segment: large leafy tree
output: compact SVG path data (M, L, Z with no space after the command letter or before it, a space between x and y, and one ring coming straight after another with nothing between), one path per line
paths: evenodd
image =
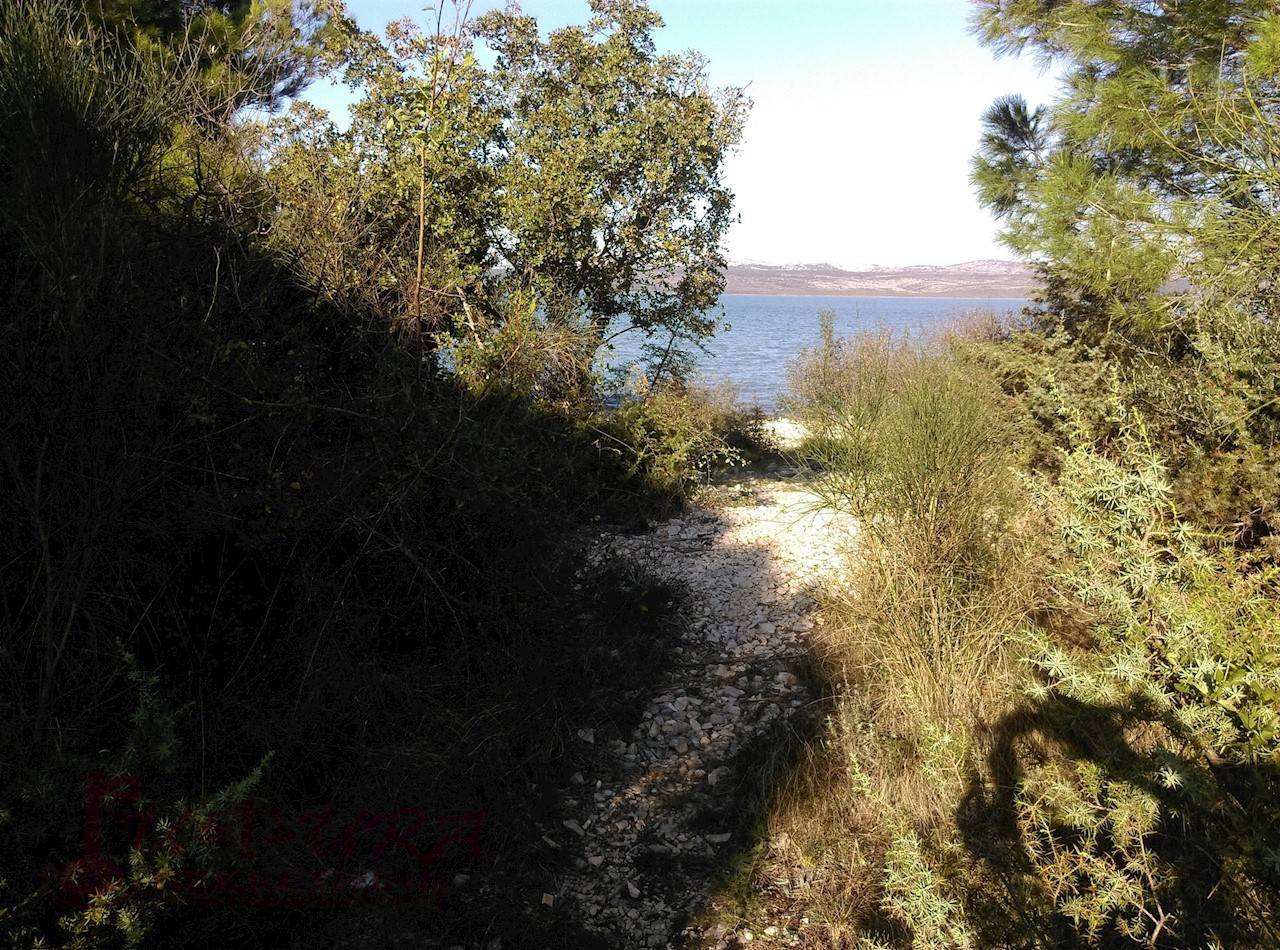
M508 13L486 16L480 27L499 55L493 78L506 114L502 147L503 227L497 250L506 264L533 287L554 320L585 318L597 337L615 317L626 315L639 326L670 330L697 339L713 328L706 316L723 288L720 242L731 220L732 195L721 178L723 159L739 138L746 103L738 89L712 93L706 83L705 62L695 55L656 55L652 32L663 25L658 14L636 0L592 0L593 17L586 27L570 27L541 40L533 18Z
M455 321L473 338L501 327L516 309L573 338L587 361L615 320L697 341L715 328L711 312L723 287L721 241L731 221L732 195L723 180L723 162L740 137L748 102L739 89L715 91L708 86L705 62L695 54L659 55L652 36L663 21L641 0L592 0L590 23L541 35L535 20L513 8L468 21L464 4L452 22L440 16L428 33L405 21L392 26L386 44L364 34L353 45L348 81L365 93L330 160L362 183L358 232L373 238L389 255L379 274L402 326L419 333L451 331ZM487 45L489 69L473 50Z

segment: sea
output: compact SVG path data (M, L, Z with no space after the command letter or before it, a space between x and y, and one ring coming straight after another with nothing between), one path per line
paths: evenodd
M925 342L945 327L980 313L1017 314L1028 301L1015 299L912 297L725 295L720 298L721 319L726 326L707 342L705 352L695 353L697 379L710 384L727 381L734 385L741 403L757 405L767 413L773 413L787 387L787 366L804 349L820 343L818 311L828 309L834 312L834 329L838 336L885 333ZM625 332L613 339L612 350L601 354L601 363L611 368L624 368L640 359L644 340L640 333ZM654 338L651 342L665 345L666 338Z

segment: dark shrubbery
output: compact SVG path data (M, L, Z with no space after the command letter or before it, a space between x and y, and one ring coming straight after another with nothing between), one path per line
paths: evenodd
M483 930L502 900L448 887L455 871L514 873L538 863L535 801L556 781L573 723L618 699L596 683L643 683L664 598L621 573L585 585L574 576L577 526L598 518L634 523L675 503L680 481L637 468L586 420L519 387L487 390L436 370L421 348L398 341L372 310L317 293L260 240L270 191L239 129L203 121L205 86L95 30L59 5L22 2L0 11L0 395L0 719L0 917L11 942L99 946L148 940L176 946L340 941L346 915L305 914L277 892L274 906L200 904L197 898L242 863L246 807L297 817L319 809L368 822L406 807L429 821L483 812L478 859L443 826L430 832L433 910L416 918L425 936ZM86 858L85 807L105 798L105 847L115 867ZM297 869L324 876L309 848L276 842ZM327 868L329 877L365 873L364 852ZM98 890L96 903L60 905L57 898ZM403 870L404 854L387 853L378 873ZM375 900L369 921L393 913Z

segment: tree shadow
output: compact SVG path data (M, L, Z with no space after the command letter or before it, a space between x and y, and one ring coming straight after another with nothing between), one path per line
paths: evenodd
M596 760L583 770L588 783L562 789L564 808L553 817L573 818L586 828L586 835L566 834L559 821L550 822L545 832L563 851L555 906L540 915L550 921L570 895L582 905L601 907L591 928L618 947L635 945L627 911L635 909L654 926L660 917L674 946L702 903L759 845L760 831L780 791L803 762L820 724L821 676L805 645L801 621L812 607L816 577L801 577L784 567L769 535L777 525L754 530L752 519L739 519L740 508L691 510L645 537L614 535L609 559L634 564L646 576L667 583L689 578L678 608L679 637L667 644L668 665L657 686L649 676L624 678L626 685L647 688L643 702L595 733ZM636 885L641 897L629 897L607 878L612 869ZM754 486L737 500L755 507L767 501Z
M1060 893L1055 895L1032 854L1063 861L1080 854L1110 875L1130 878L1142 897L1140 911L1148 945L1164 947L1249 946L1280 941L1265 900L1255 889L1280 885L1275 862L1280 775L1274 763L1228 764L1187 743L1168 742L1172 724L1141 703L1097 705L1055 695L1005 715L993 728L986 778L974 774L955 818L968 851L990 872L995 888L969 890L969 916L987 946L1132 946L1135 938L1125 933L1123 906L1105 907L1090 938ZM1083 773L1094 790L1077 812L1037 795L1033 783L1040 769L1065 759L1073 768L1072 783L1078 788ZM1130 788L1156 804L1155 822L1131 835L1123 815L1108 813ZM1078 876L1057 880L1057 886L1089 888L1081 864Z
M136 777L135 788L106 806L103 871L127 872L133 842L149 863L163 851L162 818L184 822L193 806L245 785L220 806L228 829L240 803L270 814L252 833L275 836L284 871L323 882L399 872L407 859L387 842L430 852L443 836L429 825L478 810L486 815L479 857L455 842L433 856L425 893L392 910L349 889L329 908L280 878L209 900L193 886L136 887L127 898L148 917L153 945L345 945L349 927L471 939L522 906L512 895L542 864L533 823L568 764L569 723L591 717L635 717L633 691L668 669L661 628L669 592L631 577L575 578L581 529L607 521L637 524L679 501L634 478L573 419L515 395L477 397L397 343L368 315L329 304L290 267L229 226L129 215L109 228L80 222L85 254L47 253L66 275L61 285L13 227L0 221L0 285L13 318L0 324L0 627L0 718L7 724L0 742L1 873L23 897L5 926L55 940L62 936L56 875L84 855L88 774ZM331 811L332 826L353 830L352 861L320 863L305 823ZM243 837L211 844L224 882L234 879ZM511 889L467 895L483 870ZM197 849L185 836L169 857L181 868ZM416 842L408 829L425 821L430 832Z

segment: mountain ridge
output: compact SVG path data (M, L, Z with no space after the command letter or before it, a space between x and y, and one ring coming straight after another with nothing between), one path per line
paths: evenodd
M848 270L829 263L778 265L749 261L731 262L726 269L725 293L730 294L981 297L1022 299L1029 296L1038 284L1032 270L1022 262L981 259L950 265L910 265Z

